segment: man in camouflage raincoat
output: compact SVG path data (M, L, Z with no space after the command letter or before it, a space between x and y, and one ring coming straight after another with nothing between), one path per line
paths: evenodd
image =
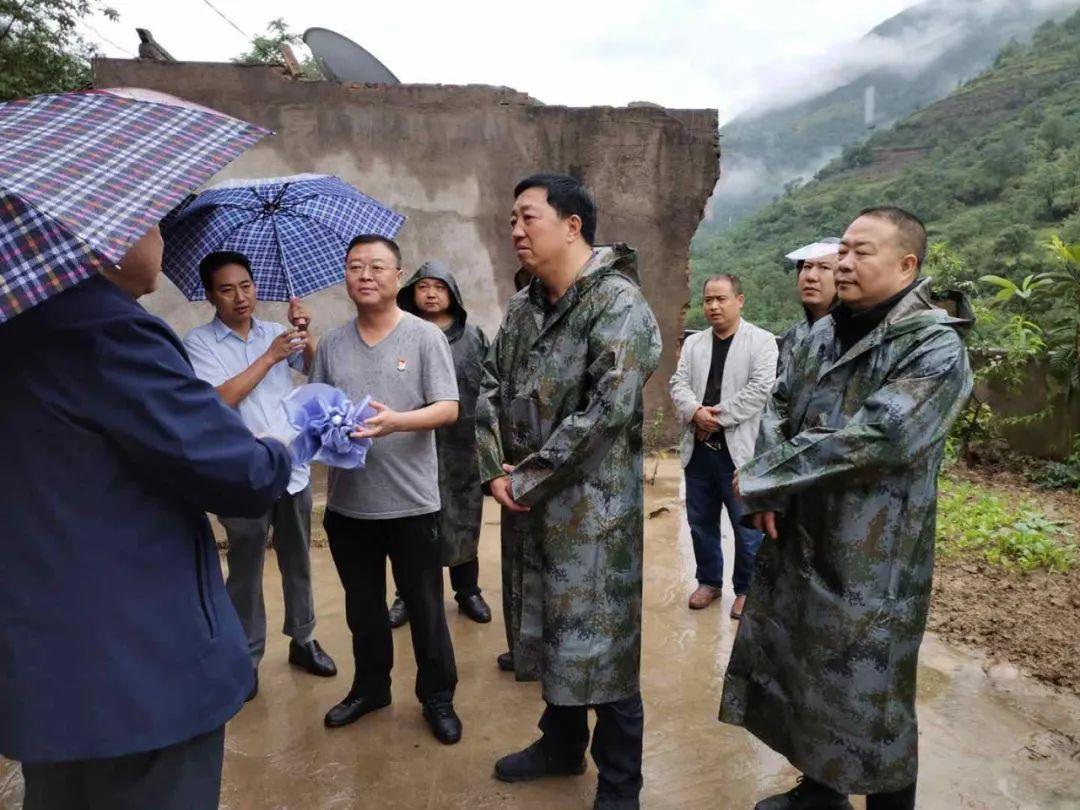
M837 262L840 239L827 236L790 253L785 257L795 263L796 281L804 316L780 337L777 374L782 374L794 355L795 349L808 334L814 323L827 315L836 298L836 289L834 275Z
M439 529L443 565L449 567L451 583L460 610L473 620L483 624L491 621L491 611L483 598L478 583L478 550L481 527L483 498L477 460L475 409L483 362L490 344L480 328L467 322L467 314L456 279L448 268L440 262L425 262L413 275L398 294L398 306L439 326L449 342L454 363L459 395L459 415L457 421L435 430L438 455L440 498ZM403 616L407 614L403 601L399 608Z
M643 715L639 684L643 537L642 388L658 363L661 347L658 325L638 286L635 251L624 245L592 248L597 213L590 196L577 180L563 175L534 175L516 187L512 236L519 259L534 279L510 300L506 317L486 361L476 416L482 478L501 505L504 546L512 549L510 639L518 679L541 679L547 706L540 723L542 738L521 752L502 757L496 765L496 776L506 782L583 773L589 736L587 709L592 706L598 715L591 750L599 771L596 808L637 808L640 789Z
M851 807L846 794L867 794L867 810L914 807L917 770L916 666L930 598L935 534L937 478L947 432L971 392L972 378L960 331L971 323L932 306L928 281L917 279L927 240L919 219L897 208L867 209L846 229L836 275L840 305L813 326L778 384L763 421L754 459L739 469L739 485L752 523L769 535L762 546L725 679L720 719L742 726L790 760L805 775L792 791L760 801L758 810L826 810Z

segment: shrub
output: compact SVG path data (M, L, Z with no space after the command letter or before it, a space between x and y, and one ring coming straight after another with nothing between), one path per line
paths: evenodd
M1066 524L1052 520L1025 502L1017 503L1012 499L973 484L942 479L938 503L937 548L943 558L971 554L980 556L990 563L1005 568L1016 568L1023 572L1042 569L1052 572L1067 572L1076 560L1077 549L1065 529Z

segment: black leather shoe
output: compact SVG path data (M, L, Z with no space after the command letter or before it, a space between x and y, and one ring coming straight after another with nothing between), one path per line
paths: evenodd
M796 787L785 793L771 796L757 803L754 810L854 810L847 797L805 776L800 776Z
M254 699L257 695L259 690L259 685L258 672L259 671L255 670L254 675L254 683L252 688L248 694L245 699L245 703L250 701Z
M437 740L444 744L449 745L457 743L462 737L462 724L455 712L451 702L439 700L424 702L422 711L423 716Z
M290 664L297 666L312 674L323 677L330 677L337 674L336 666L333 660L322 648L317 640L312 640L304 645L299 645L295 640L290 642L288 659Z
M390 705L391 699L389 694L373 698L363 696L350 692L342 701L330 709L325 716L324 723L329 729L344 726L354 722L366 714Z
M586 765L583 751L577 754L554 750L542 738L523 750L500 758L495 765L495 778L505 782L515 782L528 781L548 776L564 776L581 775L586 771Z
M500 670L506 672L513 672L515 669L513 654L508 651L497 656L497 663Z
M478 623L489 623L492 618L491 609L480 594L475 594L458 600L459 610L472 620Z
M395 629L405 625L408 621L408 613L404 601L399 597L395 597L394 601L389 609L389 616L390 626Z
M605 796L598 794L595 798L593 806L593 810L640 810L640 802L638 797L623 797Z

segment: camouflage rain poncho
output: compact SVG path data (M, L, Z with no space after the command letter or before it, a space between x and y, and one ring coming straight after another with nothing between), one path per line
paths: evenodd
M778 378L783 375L791 363L796 349L809 333L812 326L809 313L805 312L803 318L787 330L778 340L778 351L777 374Z
M639 691L643 537L642 388L660 360L661 340L656 320L638 287L635 252L625 245L597 248L572 287L551 306L538 279L512 297L500 331L487 358L477 411L477 432L483 481L502 475L502 462L517 466L511 478L514 499L533 508L530 513L502 513L507 619L518 680L542 678L544 700L556 705L592 705L620 700Z
M748 512L779 511L779 541L764 540L725 679L720 719L746 728L812 778L846 794L900 790L915 781L917 769L916 665L930 598L934 554L937 478L947 432L971 392L972 377L959 330L969 323L932 307L927 281L907 293L878 326L840 358L831 316L818 321L796 350L794 361L778 384L763 421L754 459L738 471Z
M450 290L454 323L444 332L449 342L454 362L459 396L459 416L455 423L437 429L435 433L437 442L441 507L439 519L442 565L453 566L474 560L477 556L482 517L483 493L481 488L477 455L475 424L475 410L483 361L489 346L488 340L478 327L467 323L467 315L456 280L448 268L437 262L428 262L420 267L398 294L398 304L403 309L420 317L415 301L414 287L423 278L441 280Z

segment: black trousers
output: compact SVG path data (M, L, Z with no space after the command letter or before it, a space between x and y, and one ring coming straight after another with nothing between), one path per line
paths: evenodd
M157 810L211 810L218 807L224 747L224 726L216 730L161 749L117 757L53 763L22 764L25 785L24 810L143 810L148 807Z
M386 561L389 556L394 579L409 614L409 624L417 666L415 692L418 700L451 700L457 683L456 665L443 602L443 580L437 525L437 513L386 520L360 520L327 511L324 520L331 553L345 592L347 623L352 634L356 670L352 689L355 694L375 697L389 694L393 661L393 642L386 601Z
M590 706L559 706L547 704L539 724L546 744L557 746L560 754L577 761L589 744L588 709L594 709L597 717L590 750L599 772L598 797L636 799L642 787L642 758L644 725L641 695L637 694L615 702Z
M473 560L453 566L448 566L450 576L451 586L455 593L455 600L460 601L468 597L481 594L481 590L478 585L479 565L478 560ZM400 589L395 589L395 596L400 597Z
M896 791L870 794L866 795L866 810L915 810L916 782L906 788Z
M479 569L478 559L470 561L449 567L451 585L455 593L455 597L458 601L481 593L478 583Z

